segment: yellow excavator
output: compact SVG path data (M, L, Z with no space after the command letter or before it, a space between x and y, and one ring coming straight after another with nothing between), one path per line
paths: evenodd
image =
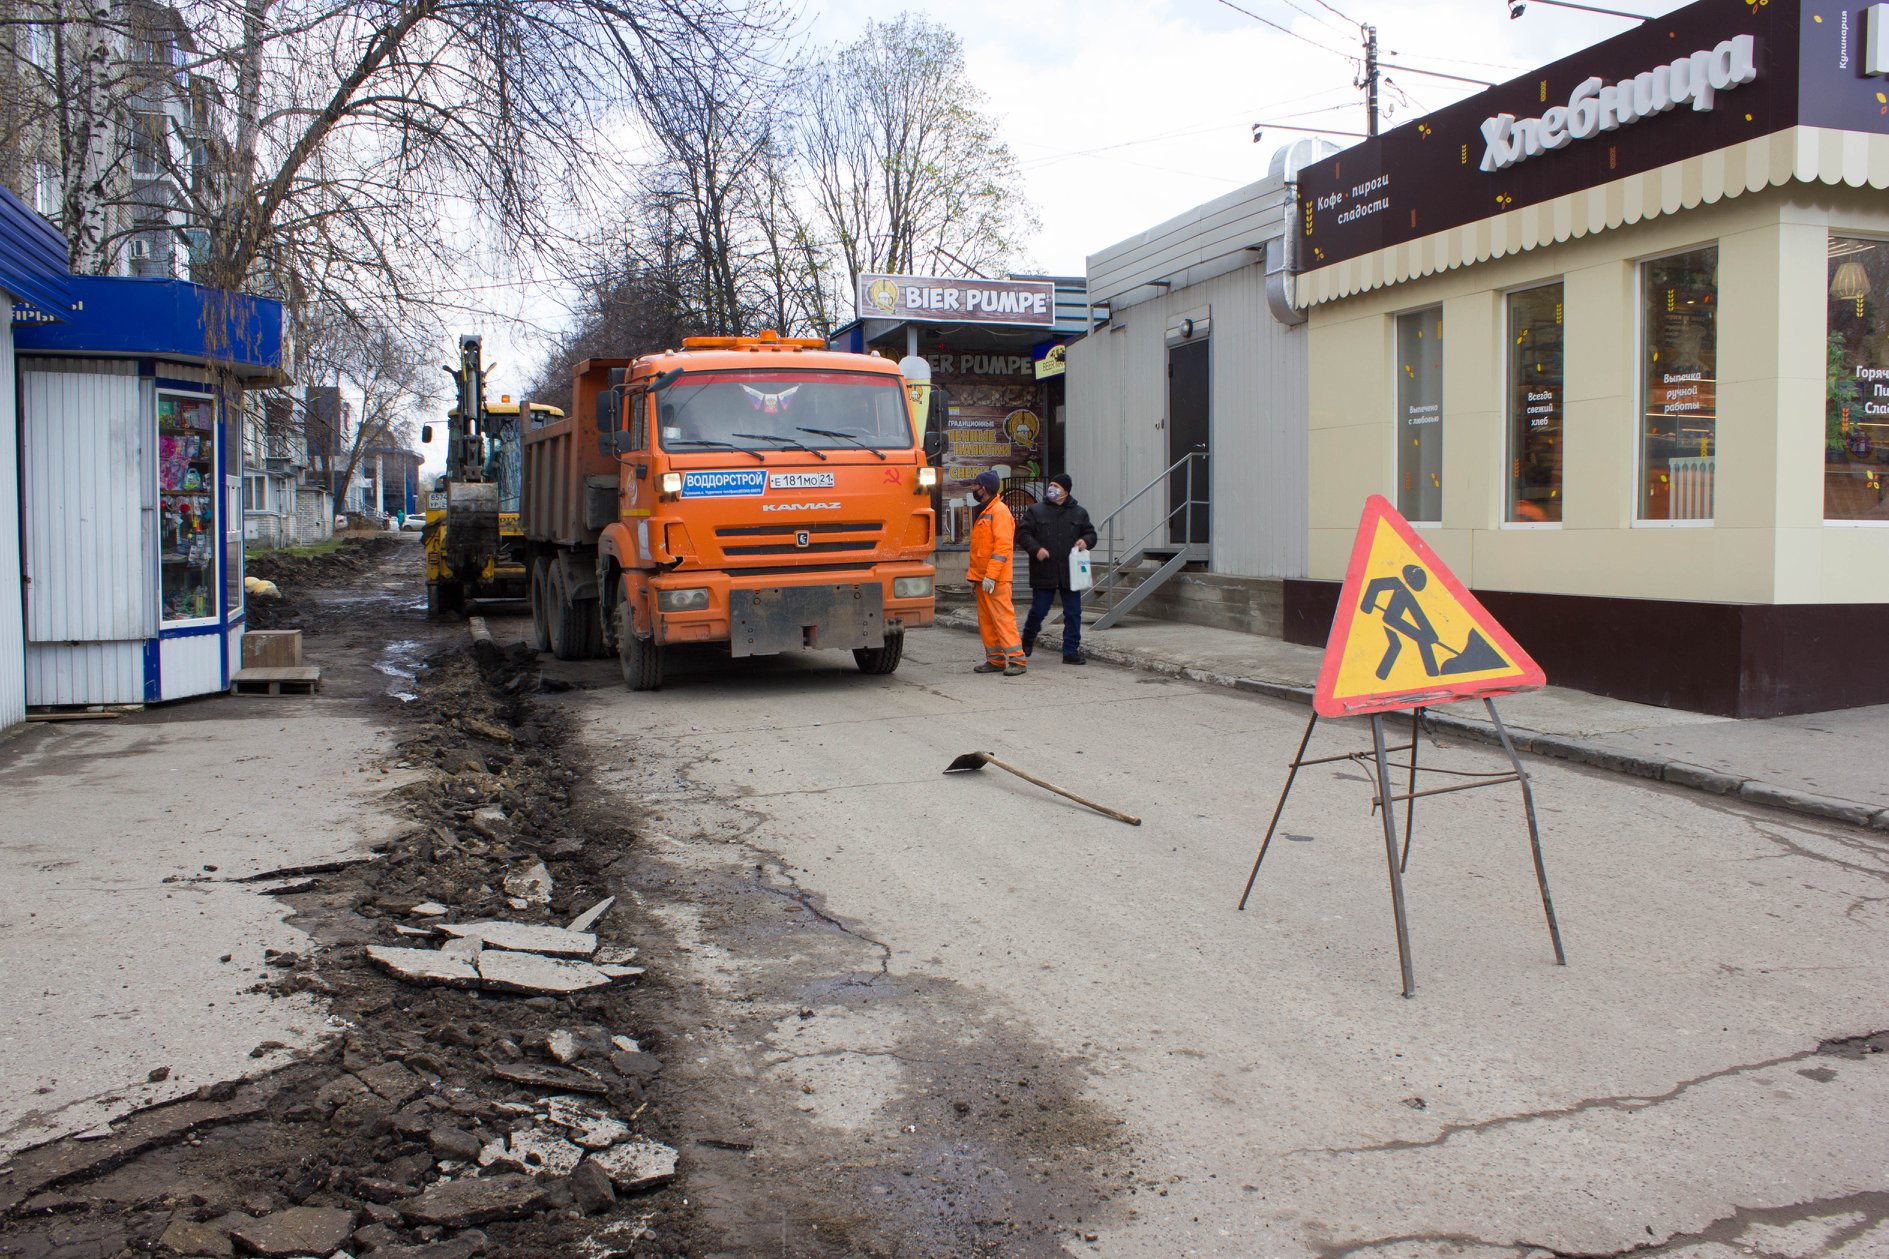
M514 402L508 394L488 401L479 336L461 336L459 366L442 368L456 381L456 405L448 412L446 469L429 490L423 536L428 616L438 618L461 615L470 599L524 599L528 593L528 557L520 524L523 427L563 418L562 410L541 404ZM423 428L423 440L431 441L431 424Z

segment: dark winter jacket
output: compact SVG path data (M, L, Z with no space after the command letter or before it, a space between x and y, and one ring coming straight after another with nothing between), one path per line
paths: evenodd
M1029 575L1031 589L1070 589L1068 556L1079 538L1091 549L1096 545L1097 535L1088 512L1070 496L1059 503L1039 501L1028 508L1017 523L1016 546L1029 557ZM1049 552L1048 560L1039 560L1036 553L1044 548Z

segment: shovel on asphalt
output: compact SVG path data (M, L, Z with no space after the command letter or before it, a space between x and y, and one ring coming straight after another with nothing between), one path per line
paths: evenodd
M997 758L991 753L979 751L959 755L943 772L948 773L978 772L985 764L993 765L1033 784L1083 805L1113 819L1135 826L1141 825L1141 819L1111 809L1033 776Z

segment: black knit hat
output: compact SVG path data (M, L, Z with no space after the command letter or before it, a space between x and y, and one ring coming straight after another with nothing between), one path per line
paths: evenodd
M986 470L974 478L974 483L985 488L993 495L997 494L1001 487L1001 480L994 471Z
M1066 493L1073 491L1073 481L1070 475L1066 473L1059 473L1050 478L1052 482L1061 486Z

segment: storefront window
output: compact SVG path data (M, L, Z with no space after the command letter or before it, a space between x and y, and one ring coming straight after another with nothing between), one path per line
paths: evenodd
M1397 316L1396 327L1399 371L1397 384L1398 510L1407 520L1423 522L1441 521L1442 421L1441 307Z
M1889 313L1889 241L1833 236L1829 239L1827 349L1824 508L1828 520L1889 520L1884 481L1889 478Z
M1561 522L1562 497L1564 387L1563 286L1557 282L1511 295L1508 300L1509 361L1508 366L1509 489L1507 519L1512 522Z
M217 427L213 400L163 393L158 394L158 435L162 620L169 622L212 617L218 615L216 491L217 487Z
M1652 521L1712 520L1714 516L1716 402L1716 312L1718 253L1713 246L1643 264L1642 426L1640 519Z

